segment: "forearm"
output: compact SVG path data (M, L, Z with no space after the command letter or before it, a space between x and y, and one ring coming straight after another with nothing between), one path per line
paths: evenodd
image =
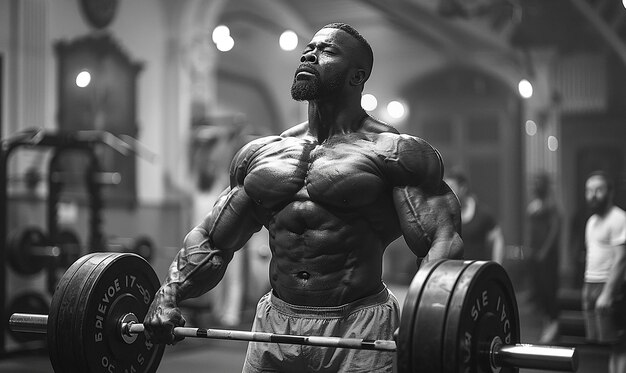
M612 297L617 294L620 290L620 288L624 280L626 273L626 247L622 245L615 249L617 253L616 257L602 292Z
M463 253L462 240L456 231L451 233L443 235L443 237L436 238L433 242L433 244L425 257L424 256L423 262L439 259L463 259Z
M254 232L258 231L262 225L255 219L254 204L241 187L237 187L222 194L211 211L205 218L203 222L188 233L184 240L183 247L176 256L169 269L167 277L157 295L164 301L176 303L184 299L200 296L215 287L222 279L227 267L235 252L241 248Z
M406 242L414 253L425 261L443 258L459 259L463 257L462 240L460 236L460 207L456 198L453 194L445 189L443 193L436 195L429 195L416 188L395 188L394 193L394 199L404 237Z
M205 230L197 226L186 236L184 246L177 254L169 268L168 274L159 292L163 296L176 304L185 299L200 296L213 288L220 282L233 255L232 251L221 250L213 247Z

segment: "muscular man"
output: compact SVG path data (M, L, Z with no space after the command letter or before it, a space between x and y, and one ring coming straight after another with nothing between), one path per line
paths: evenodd
M586 260L585 279L582 292L582 305L585 318L586 334L588 340L598 342L612 344L612 350L609 361L609 373L626 372L626 212L613 204L613 183L606 173L600 172L594 172L588 177L585 184L585 195L588 206L592 213L586 224L585 239L587 249Z
M233 254L262 226L267 227L272 255L269 272L272 290L260 299L252 330L276 333L375 339L392 339L399 322L398 302L381 281L383 252L388 245L401 235L418 258L426 261L441 258L462 258L458 200L442 180L443 166L439 153L422 139L397 133L393 128L368 116L360 105L361 93L372 69L373 55L370 46L356 30L346 24L329 24L318 31L304 50L293 81L292 98L308 101L308 120L277 136L261 138L246 145L235 155L230 168L231 181L203 222L189 232L149 310L144 322L151 339L169 343L175 342L170 329L185 323L177 305L181 300L199 295L211 289L220 281ZM243 372L392 372L393 353L250 342Z

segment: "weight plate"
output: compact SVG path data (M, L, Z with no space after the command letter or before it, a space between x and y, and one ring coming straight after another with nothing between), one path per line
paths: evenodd
M131 345L123 341L118 323L124 314L133 312L139 320L143 320L159 284L158 277L152 268L144 259L134 254L108 253L95 253L83 257L70 267L59 283L53 299L51 310L57 312L51 313L48 325L49 343L56 348L50 348L51 359L55 372L84 372L88 373L101 372L155 372L163 354L165 345L153 345L141 333Z
M503 267L494 262L481 262L472 262L459 277L455 284L448 307L444 339L443 360L443 372L493 372L490 362L490 347L494 338L499 337L504 344L517 344L520 340L520 334L519 315L513 287L509 277ZM504 367L499 372L518 372L518 368Z
M76 283L84 279L85 268L84 266L90 256L89 255L80 258L70 266L59 281L54 292L50 308L47 327L47 336L49 355L52 366L55 372L59 373L64 371L71 372L77 371L77 369L73 364L72 348L75 341L71 334L71 329L75 327L72 321L72 316L76 312L75 305L78 301L79 292L76 290L81 287Z
M417 370L413 365L412 349L413 349L415 315L422 295L423 285L428 279L433 270L444 261L442 259L423 263L411 282L407 292L401 313L401 317L397 341L397 359L396 364L398 373L411 373Z
M429 373L443 373L443 349L446 342L444 335L446 319L453 291L460 274L472 263L471 261L445 260L434 269L423 286L422 295L416 310L413 333L414 337L412 350L414 371Z
M7 241L8 258L12 268L17 272L24 275L32 275L38 273L44 268L46 263L43 257L32 255L34 249L40 247L42 248L48 244L45 233L40 229L36 227L29 227L21 231L13 232L9 237Z

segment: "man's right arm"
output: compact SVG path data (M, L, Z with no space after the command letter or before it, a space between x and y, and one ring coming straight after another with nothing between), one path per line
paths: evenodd
M231 187L226 189L219 197L212 209L198 226L194 227L185 237L182 249L178 253L169 268L168 274L161 287L157 292L144 321L147 332L155 342L175 343L175 339L171 333L172 327L184 325L184 320L178 308L179 301L199 296L210 290L220 282L235 251L239 250L253 234L261 229L262 223L258 216L258 206L247 194L243 186L247 162L259 146L245 146L235 157L231 165Z

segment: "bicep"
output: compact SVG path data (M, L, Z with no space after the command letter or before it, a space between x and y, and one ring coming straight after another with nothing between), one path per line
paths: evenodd
M258 218L257 207L253 200L249 197L242 186L237 186L226 190L218 199L211 210L199 225L193 230L202 232L201 237L208 239L212 247L227 251L235 251L241 248L253 234L261 229L262 224ZM189 234L186 240L186 246L194 242L187 242L195 238Z

